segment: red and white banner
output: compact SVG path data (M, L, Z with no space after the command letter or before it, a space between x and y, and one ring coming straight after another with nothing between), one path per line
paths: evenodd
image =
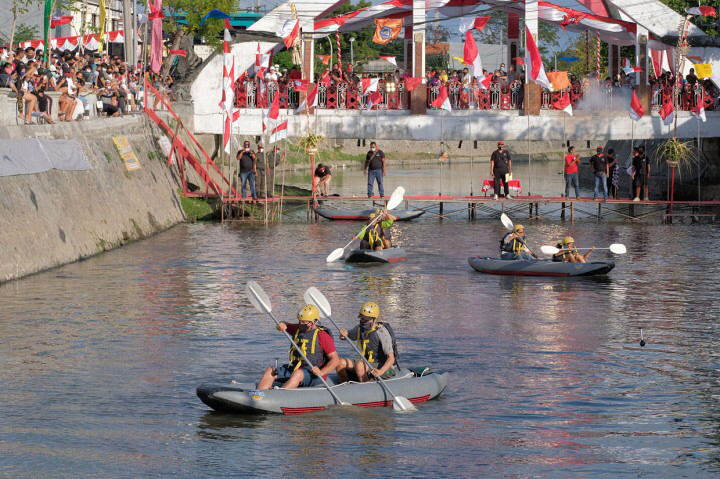
M367 109L370 110L374 105L378 105L383 103L383 98L381 93L377 90L372 92L368 95L368 104Z
M297 36L299 32L299 19L290 19L285 21L280 29L276 33L277 36L283 39L286 48L290 49L294 43Z
M221 102L221 106L223 110L224 124L223 140L225 152L230 155L231 132L231 128L234 115L234 94L233 87L235 79L234 68L234 56L231 51L230 44L231 39L229 19L225 19L223 67L223 86Z
M55 48L61 51L72 51L79 47L79 37L64 37L62 38L56 38L57 42ZM98 48L99 43L96 38L95 37L94 47L90 46L86 46L87 49L93 50ZM84 37L83 39L83 44L86 44ZM94 37L100 36L96 34Z
M82 37L82 43L85 49L92 50L98 50L100 46L100 34L91 34L90 35L86 35ZM62 50L63 49L58 42L58 48ZM74 47L68 47L67 49L74 49Z
M478 78L483 77L483 71L480 57L478 49L473 36L472 29L466 31L466 38L464 46L464 62L465 64L473 67L473 75Z
M462 33L465 33L470 30L475 29L482 31L490 19L490 17L472 17L468 18L464 17L460 19L459 31Z
M379 90L378 89L378 84L379 78L370 78L368 79L361 79L362 94L365 94Z
M304 112L308 107L313 108L318 106L318 87L316 84L312 91L307 94L306 98L294 113L298 114Z
M438 96L434 102L433 100L432 106L437 109L443 109L451 112L451 105L446 88L443 85L440 89Z
M530 80L538 84L547 89L552 90L552 86L547 77L545 72L543 63L538 49L534 39L528 27L526 25L526 50L525 63L528 67L528 73Z
M672 124L674 117L674 107L672 101L667 101L669 102L664 103L659 113L665 125L669 125Z
M123 30L119 30L114 32L109 32L105 35L107 35L107 41L111 43L124 43L124 32Z
M272 144L282 139L286 139L288 131L288 121L286 120L273 129L271 132L268 143Z
M716 17L716 12L714 8L710 6L700 6L698 7L694 7L686 9L686 13L690 15L694 15L709 16Z
M573 111L569 93L565 92L566 93L562 94L557 102L553 102L553 107L556 109L561 110L565 112L572 117Z
M625 58L623 62L623 71L627 74L625 75L629 75L633 73L639 73L643 71L643 69L639 67L633 67L630 62L628 58Z
M629 114L633 121L639 121L644 114L644 110L641 105L639 99L635 90L633 88L633 93L630 105L630 109Z
M397 68L398 64L397 66L396 57L394 56L380 56L379 58L388 62L395 66Z

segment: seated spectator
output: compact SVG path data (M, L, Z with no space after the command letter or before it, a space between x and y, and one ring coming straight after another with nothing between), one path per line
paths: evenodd
M50 115L50 107L52 100L46 96L44 89L40 89L33 92L33 93L37 98L37 111L32 113L34 117L36 115L42 118L50 124L54 123Z

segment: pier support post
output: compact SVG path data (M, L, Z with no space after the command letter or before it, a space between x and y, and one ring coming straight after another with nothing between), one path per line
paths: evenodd
M561 205L561 219L564 220L565 220L565 209L566 205L565 202L562 202Z
M574 203L571 202L570 204L571 218L571 223L574 223Z
M598 215L598 220L601 220L602 218L602 204L600 201L598 204L598 210L597 217Z

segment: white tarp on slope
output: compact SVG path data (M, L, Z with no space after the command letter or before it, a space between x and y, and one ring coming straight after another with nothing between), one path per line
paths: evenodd
M25 139L23 140L0 140L0 177L27 174L34 174L56 169L66 171L76 171L89 170L91 166L76 140Z

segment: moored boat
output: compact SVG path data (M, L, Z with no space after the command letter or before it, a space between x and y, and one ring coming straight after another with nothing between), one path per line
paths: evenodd
M365 209L361 210L343 209L315 208L315 212L324 218L331 220L344 220L363 221L368 220L370 215L377 211L374 209ZM417 218L426 212L422 210L394 210L390 213L397 218L397 221L408 221Z
M603 262L576 263L562 262L554 262L550 260L505 260L497 258L481 257L469 257L468 261L471 267L477 271L488 274L505 275L542 276L566 277L573 276L589 276L607 274L615 267L615 263L611 261Z
M404 249L400 247L392 247L392 248L381 250L356 249L349 252L345 258L345 261L349 263L392 263L406 260L406 254Z
M257 383L236 383L225 385L203 385L197 388L197 395L204 403L216 411L246 414L300 414L321 411L336 404L333 397L322 384L293 389L277 389L257 390ZM395 395L406 397L411 403L422 403L437 397L441 394L447 385L448 373L439 373L431 371L427 368L418 368L412 369L400 368L396 376L384 381ZM332 385L337 376L332 374L328 376L333 391L341 401L364 408L375 407L392 406L393 399L377 381L362 383L350 382Z

